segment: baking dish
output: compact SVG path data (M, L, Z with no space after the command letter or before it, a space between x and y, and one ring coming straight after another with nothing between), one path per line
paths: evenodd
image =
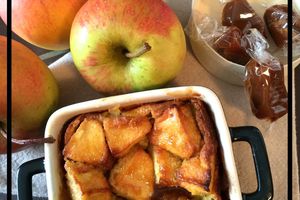
M139 104L182 98L198 96L209 106L217 129L222 157L224 169L227 174L229 185L229 197L234 200L245 199L271 199L273 195L273 187L270 168L267 154L263 139L261 135L257 129L253 127L228 128L221 104L216 95L210 90L206 88L198 86L191 86L187 87L180 87L154 90L135 93L98 99L80 103L64 107L52 114L47 123L45 131L45 137L52 136L57 140L54 144L45 144L45 158L30 161L21 165L18 175L18 191L19 199L32 199L30 180L32 176L37 173L46 172L47 187L49 200L64 198L64 173L62 165L61 149L60 146L61 131L65 123L73 117L79 114L110 109L116 106L123 107ZM232 147L232 141L246 141L250 143L255 164L258 181L258 187L257 191L251 194L242 194L241 192L234 159Z

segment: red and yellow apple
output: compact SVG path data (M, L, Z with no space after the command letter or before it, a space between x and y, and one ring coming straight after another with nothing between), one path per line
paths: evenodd
M174 78L182 68L186 52L186 45L184 32L180 23L174 12L161 0L128 0L124 1L112 0L89 0L78 12L74 19L71 30L70 43L70 47L74 63L84 79L96 90L103 93L112 94L143 90L160 87L161 86Z
M47 66L42 60L29 49L19 42L12 40L12 70L11 87L12 85L11 100L12 111L11 115L12 129L12 137L18 139L29 139L43 137L43 131L39 131L44 125L49 116L54 110L58 102L59 90L56 80ZM0 36L0 72L1 76L0 83L0 89L1 93L0 98L0 124L4 129L7 122L7 73L7 53L6 49L7 43L7 38L4 36ZM0 134L0 153L6 153L6 139ZM21 147L20 145L15 145L12 151L15 151Z
M54 50L60 50L69 48L69 39L70 31L73 20L75 16L78 11L87 0L56 0L58 1L50 0L11 0L12 29L15 33L28 42L42 48ZM0 2L0 15L6 24L7 18L6 13L6 0Z

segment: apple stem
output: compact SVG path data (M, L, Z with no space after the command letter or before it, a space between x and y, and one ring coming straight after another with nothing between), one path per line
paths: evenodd
M144 42L143 45L134 52L129 52L124 55L128 58L133 58L138 57L145 53L146 53L146 52L151 50L151 46L146 42Z
M24 139L17 139L13 138L10 140L14 143L21 145L30 145L37 144L50 143L54 143L56 141L51 135L50 137L44 138L40 138ZM5 137L7 140L7 135L6 131L2 128L0 128L0 131L4 138Z

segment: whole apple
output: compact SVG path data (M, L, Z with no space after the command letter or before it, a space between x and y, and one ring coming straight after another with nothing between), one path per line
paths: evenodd
M11 90L12 99L11 103L12 109L11 117L12 127L12 137L16 139L34 139L38 137L43 137L43 131L38 130L43 127L50 114L54 111L58 102L59 92L57 82L45 63L29 49L19 42L12 40L12 77L11 81L12 91ZM0 36L0 72L1 76L0 83L0 89L1 93L0 98L0 121L1 129L4 129L7 122L7 73L7 53L6 49L7 43L7 38L4 36ZM6 153L6 141L1 134L0 137L0 153ZM14 145L13 151L17 150L23 145Z
M59 0L55 1L51 0L11 0L12 29L15 33L28 42L42 48L54 50L60 50L69 48L69 38L72 22L77 12L81 7L88 0ZM0 15L6 24L6 1L0 1Z
M70 48L75 65L85 80L96 90L103 93L112 94L143 90L160 87L175 77L181 69L186 55L186 47L185 36L181 25L175 13L161 0L128 0L124 1L114 0L89 0L78 12L72 24L70 40Z

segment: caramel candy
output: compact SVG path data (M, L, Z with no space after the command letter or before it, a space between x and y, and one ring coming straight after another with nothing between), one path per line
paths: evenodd
M278 60L271 58L273 59L265 59L264 63L260 63L253 59L248 62L246 66L247 74L246 73L245 87L249 95L251 104L251 108L256 117L260 119L269 119L270 121L274 121L287 113L288 109L288 103L287 92L284 83L284 74L283 67Z
M241 41L242 33L240 29L234 26L231 26L226 32L213 43L212 47L223 57L228 60L238 64L245 65L250 59L250 57L246 52L241 46Z
M229 2L224 6L224 7L222 15L222 25L227 26L231 26L233 25L238 27L243 33L247 31L247 30L251 28L255 28L259 30L266 37L264 23L262 19L258 16L254 10L246 0L233 0Z
M288 6L284 4L280 5L275 5L267 9L264 14L264 18L267 25L267 27L276 45L280 48L284 47L287 43L288 39L288 21L287 23L288 17ZM300 34L300 16L296 13L294 12L292 13L293 17L293 37L294 39L296 35Z

